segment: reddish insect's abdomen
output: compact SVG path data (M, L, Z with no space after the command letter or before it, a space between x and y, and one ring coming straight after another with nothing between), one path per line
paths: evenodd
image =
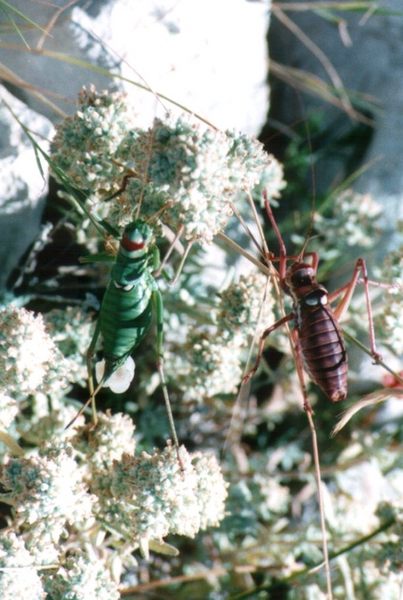
M335 402L345 399L347 394L347 356L340 331L329 307L320 305L313 307L302 306L302 302L299 306L297 324L301 351L306 369L314 382L321 388L331 401Z

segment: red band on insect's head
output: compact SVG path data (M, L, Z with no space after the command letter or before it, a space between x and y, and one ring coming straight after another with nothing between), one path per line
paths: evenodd
M138 250L143 249L145 245L144 241L138 242L131 241L129 237L125 236L121 239L121 244L124 249L130 252Z

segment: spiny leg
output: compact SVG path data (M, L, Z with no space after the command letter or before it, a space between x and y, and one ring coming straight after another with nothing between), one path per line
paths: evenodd
M239 444L241 437L244 422L247 417L247 401L250 390L249 381L244 381L242 377L241 385L239 387L238 393L232 408L230 421L224 444L223 451L229 446L234 449ZM257 328L260 325L265 303L267 299L269 291L269 278L267 277L260 305L256 322ZM249 372L249 368L256 343L261 338L257 331L256 331L249 347L248 354L244 369L244 375Z
M264 331L261 336L259 342L258 352L255 364L242 379L242 383L246 384L256 372L260 363L263 353L264 349L265 341L268 335L284 324L295 318L294 312L289 314L280 319Z
M303 405L308 421L311 433L318 499L322 537L322 544L327 586L327 594L328 600L332 600L333 596L327 542L327 534L325 522L323 498L322 492L320 463L316 431L313 419L313 411L308 399L304 376L303 364L299 339L298 330L296 329L291 332L290 342L303 397ZM265 206L268 217L275 232L280 247L279 268L280 282L285 280L287 264L287 254L285 244L271 209L267 194L264 193ZM312 257L312 267L317 271L318 259L318 255L315 253L310 253ZM290 318L284 317L277 322L277 326L287 322ZM295 317L292 313L288 317ZM267 335L271 332L270 327Z
M313 419L313 411L308 399L304 376L303 364L301 354L298 335L298 331L294 330L291 334L291 346L303 397L303 405L308 421L311 433L312 445L315 470L315 477L317 485L318 500L320 515L320 520L322 536L322 546L327 584L327 591L329 600L333 598L328 550L327 545L327 532L325 523L324 508L321 479L320 462L316 431ZM265 341L269 334L295 317L294 313L290 313L264 331L260 339L257 359L254 367L246 375L243 379L242 384L246 383L257 369L263 352Z
M100 333L100 324L99 319L96 324L95 330L90 344L88 348L86 357L88 378L88 383L90 398L78 414L76 418L80 415L90 402L92 406L92 412L93 422L95 426L97 422L96 408L95 403L95 396L101 385L98 385L96 393L94 390L93 369L93 361L92 361L96 346L97 341Z
M86 357L87 370L88 378L88 383L90 395L92 396L94 389L92 369L93 368L92 359L95 351L96 345L100 332L100 324L98 320L89 346L87 350Z
M170 257L178 241L179 241L184 229L184 228L183 224L178 230L167 251L161 263L158 268L158 269L155 270L155 276L158 277L161 273Z
M368 319L369 335L371 354L376 364L383 359L378 352L376 346L371 302L369 295L369 282L365 259L359 258L356 262L351 280L346 285L332 293L329 297L330 302L344 292L344 294L336 308L334 310L334 314L337 320L340 320L349 307L352 297L358 282L360 281L360 272L363 281Z
M67 430L83 413L88 406L92 403L93 415L93 428L97 425L98 420L95 407L95 398L98 393L105 382L105 377L102 377L100 382L88 399L71 421L66 425L64 429Z
M167 386L165 376L163 364L164 363L163 352L163 305L162 296L159 290L157 288L153 293L153 299L155 303L156 318L157 324L157 337L156 341L157 349L157 354L158 360L157 365L160 377L163 394L170 428L173 441L177 451L179 461L180 463L179 450L179 444L173 417L171 405Z
M327 586L327 596L328 600L332 600L333 596L327 540L327 532L325 520L324 506L322 490L322 484L319 453L316 430L313 418L313 411L307 395L307 389L305 383L304 371L301 350L299 341L298 330L294 329L291 334L292 349L298 377L303 397L303 405L309 424L311 435L317 491L317 496L319 508L322 539L323 560L325 569Z
M178 268L173 280L172 279L171 285L175 285L178 280L184 266L186 260L193 245L193 242L189 242L182 257L181 261Z

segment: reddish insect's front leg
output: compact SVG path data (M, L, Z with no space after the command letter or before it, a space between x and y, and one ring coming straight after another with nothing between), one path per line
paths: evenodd
M251 370L244 376L242 380L242 384L246 384L251 378L257 370L261 360L263 353L264 349L265 341L268 335L287 322L295 318L295 313L290 313L284 317L280 319L268 328L263 332L260 338L258 352L255 364Z

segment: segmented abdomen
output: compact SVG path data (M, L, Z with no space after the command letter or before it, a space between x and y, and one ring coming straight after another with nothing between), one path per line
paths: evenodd
M345 399L347 392L347 356L340 330L329 307L319 306L317 307L300 307L297 327L298 327L300 347L305 366L312 379L325 393L331 401L335 402Z
M128 355L141 342L149 327L152 317L152 288L145 277L140 277L131 289L127 290L115 286L115 281L111 280L105 292L99 317L100 323L100 329L103 339L104 356L107 361L116 362Z

